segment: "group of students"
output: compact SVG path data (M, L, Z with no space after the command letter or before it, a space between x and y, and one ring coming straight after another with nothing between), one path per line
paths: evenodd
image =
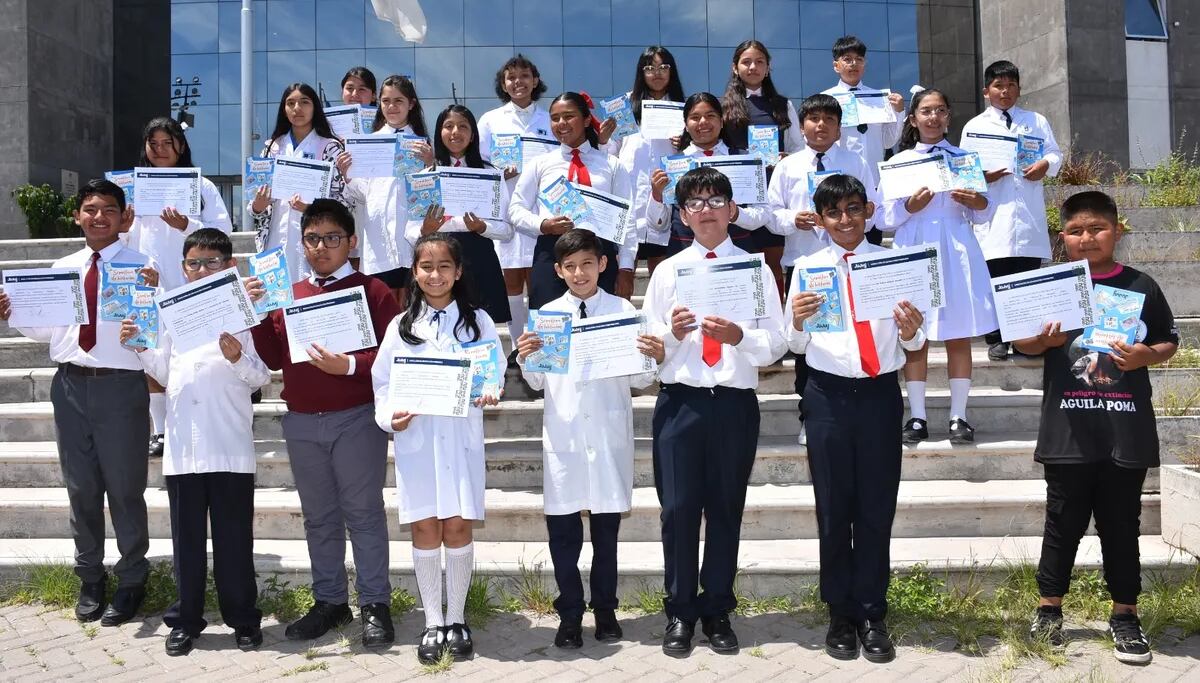
M384 501L389 433L394 444L398 515L412 531L412 562L427 625L416 647L419 661L470 657L475 646L463 612L474 564L472 525L485 516L484 411L501 397L477 398L466 419L410 414L388 405L390 356L444 354L476 340L499 342L496 323L509 321L516 362L539 350L539 338L525 330L525 306L582 318L631 310L635 259L646 258L653 269L642 309L650 326L637 348L658 363L655 373L589 381L523 371L527 384L546 393L543 438L546 523L558 589L556 646L581 648L585 595L578 565L587 510L593 551L589 588L597 641L617 641L617 542L621 515L632 507L634 437L630 389L660 383L652 421L654 482L660 503L665 576L663 652L680 657L691 652L697 621L713 651L738 650L731 621L742 515L759 435L758 370L793 351L817 509L821 596L831 611L825 651L839 659L891 660L896 654L886 624L890 542L904 443L925 439L924 382L928 340L945 341L950 364L952 442L973 439L965 417L972 338L998 326L986 285L988 272L1016 272L1049 257L1040 180L1060 163L1045 118L1016 107L1020 75L1010 62L993 63L985 73L987 110L967 125L1045 134L1048 154L1021 177L990 172L988 193L919 191L909 198L879 203L875 165L898 139L897 160L955 147L948 142L949 102L937 89L916 92L901 123L842 128L840 104L828 93L807 97L798 112L773 89L766 47L750 40L736 48L725 97L697 92L685 101L685 130L678 140L610 139L614 125L594 118L586 95L564 92L544 111L535 102L545 89L532 62L518 55L500 67L495 86L504 105L479 119L457 104L442 111L422 155L430 165L483 167L491 133L552 133L561 147L505 172L512 192L507 222L448 216L436 205L420 220L408 220L403 179L353 177L353 161L330 131L315 92L303 83L286 88L266 154L327 159L338 168L331 199L273 198L264 188L249 202L262 248L288 248L295 298L363 286L379 346L346 354L309 347L307 362L292 362L285 318L274 310L258 326L183 353L171 348L169 328L157 349L127 348L134 326L96 319L96 273L100 262L142 263L150 285L189 281L237 265L224 226L164 213L138 228L156 237L121 240L133 218L120 187L96 180L81 188L76 216L88 246L54 265L82 269L92 324L20 331L48 343L57 368L52 395L82 585L76 615L112 626L134 617L147 577L146 454L133 443L149 433L144 373L166 388L164 473L170 498L178 602L166 612L168 654L186 654L203 629L206 518L212 522L215 579L222 616L243 650L262 644L252 550L254 446L251 394L283 370L283 433L303 513L316 604L285 631L288 638L312 639L351 621L344 553L349 532L365 647L391 645L389 546ZM1136 618L1141 481L1159 459L1147 366L1169 359L1178 340L1167 303L1152 278L1112 259L1119 233L1113 200L1093 191L1070 198L1061 209L1067 257L1090 262L1093 280L1147 294L1139 342L1091 353L1053 325L1015 348L1045 358L1043 416L1035 458L1045 465L1048 497L1034 635L1061 639L1062 607L1078 542L1095 514L1114 611L1111 623L1118 659L1147 662L1151 652ZM895 232L896 245L939 243L946 258L946 306L926 314L900 301L891 319L856 322L842 332L804 332L803 323L821 304L788 276L793 268L844 267L849 254L877 252L881 228ZM758 319L699 318L677 302L675 266L686 262L739 255L762 251L762 278L788 288ZM738 206L728 178L713 168L697 167L678 179L673 206L662 202L668 179L655 161L670 149L697 157L745 148L746 125L775 121L786 156L772 169L768 206ZM539 206L538 192L559 177L636 199L640 245L612 244ZM415 88L405 76L390 76L378 92L377 132L426 134ZM632 99L683 97L670 51L652 46L640 58ZM834 43L835 92L860 88L867 48L849 35ZM120 553L117 594L106 600L102 504L107 493ZM1108 407L1065 400L1090 386L1101 366L1106 383L1124 383L1129 405ZM375 101L374 76L357 67L342 82L346 101ZM181 163L188 146L168 128L147 130L147 155L161 140ZM897 373L903 368L912 419L906 424ZM252 297L263 296L262 282L246 279ZM206 210L217 210L220 196L206 192ZM9 301L0 294L0 317L8 319ZM810 174L829 171L814 189Z

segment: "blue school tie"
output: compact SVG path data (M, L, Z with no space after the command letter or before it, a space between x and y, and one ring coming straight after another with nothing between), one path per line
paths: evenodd
M865 134L868 129L868 124L860 123L856 128L860 134ZM852 92L859 90L859 86L849 87L849 91ZM822 168L817 170L823 170Z
M582 299L580 304L579 309L580 318L587 318L587 313L586 304Z
M815 169L817 173L825 172L826 169L823 162L823 158L826 153L824 152L819 152L815 153L816 165Z
M440 329L440 323L441 319L446 312L443 310L434 309L434 311L431 320L432 324L437 328Z
M1007 110L1003 110L1002 114L1005 120L1007 129L1011 129L1013 124L1011 113Z

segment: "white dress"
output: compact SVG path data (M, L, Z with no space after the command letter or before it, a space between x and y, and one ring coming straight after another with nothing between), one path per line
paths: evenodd
M533 102L525 110L521 110L511 101L499 107L484 113L478 120L478 127L480 139L480 151L483 158L490 162L491 156L490 149L492 134L527 134L548 139L553 139L548 112ZM494 243L502 269L530 268L532 265L536 238L517 232L510 241ZM512 195L518 176L507 180L508 193Z
M581 382L568 374L524 373L525 381L535 390L545 390L543 441L544 463L544 506L546 515L561 515L586 510L596 513L618 513L630 510L633 481L634 442L631 388L644 388L654 381L656 372ZM583 300L589 317L632 311L636 308L624 299L599 290L589 299ZM541 310L568 312L578 321L581 300L569 292L544 306Z
M136 216L128 234L126 245L157 262L160 267L160 288L168 291L187 283L186 277L182 268L183 246L187 236L202 228L217 228L228 234L233 230L227 208L217 187L208 178L201 178L202 209L199 217L188 217L188 225L182 230L177 230L157 216Z
M430 518L445 519L455 517L473 520L484 520L485 470L483 410L472 405L466 418L419 415L413 418L406 430L394 434L395 463L399 521L404 524ZM392 356L399 354L416 356L453 353L456 344L471 340L465 330L454 333L461 316L456 302L450 302L436 325L433 321L434 310L426 306L413 327L414 334L427 341L411 346L400 337L398 329L399 316L390 324L379 349L371 374L375 393L376 423L386 432L393 433L391 426L392 410L388 403L388 384ZM476 318L480 331L480 340L499 342L494 323L483 309L476 309Z
M991 332L999 328L990 291L990 276L972 224L988 222L996 209L991 201L985 209L975 211L955 202L949 192L937 193L925 208L912 215L906 210L904 198L883 202L882 229L895 231L894 244L897 248L937 242L941 248L946 305L927 316L929 339L939 341L967 338ZM904 151L894 156L891 161L915 160L928 153L933 146L919 142L914 149ZM965 152L943 140L935 145L954 154L961 154Z
M368 275L385 272L399 268L411 268L413 257L412 246L405 236L408 215L407 188L404 179L388 177L354 178L352 165L344 193L346 204L354 214L358 241L359 270ZM399 130L385 124L375 135L414 134L410 126Z

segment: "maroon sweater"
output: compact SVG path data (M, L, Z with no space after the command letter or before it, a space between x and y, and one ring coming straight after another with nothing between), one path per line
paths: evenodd
M258 355L269 368L283 371L285 387L282 396L290 411L301 413L334 412L372 403L374 399L371 371L378 347L352 352L356 365L354 375L339 376L328 374L308 362L293 364L290 359L290 352L282 310L274 310L257 326L251 330ZM401 312L390 289L381 281L356 271L350 276L333 282L323 289L306 280L293 284L293 295L297 300L323 293L348 289L363 285L377 340L382 340L389 324Z

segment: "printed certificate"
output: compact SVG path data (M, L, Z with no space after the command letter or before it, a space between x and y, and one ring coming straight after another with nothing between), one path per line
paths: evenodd
M886 89L881 91L859 90L854 92L855 104L857 111L857 121L854 125L865 124L874 124L895 123L897 112L893 109L888 99L892 91Z
M761 318L767 315L766 298L769 290L771 296L778 296L773 279L763 275L764 265L761 254L748 255L690 261L676 265L676 300L678 305L688 308L699 322L706 316L714 316L736 322Z
M155 299L159 309L160 322L170 331L174 348L179 351L186 351L217 340L222 332L240 332L256 325L260 321L238 271L232 268L205 277L172 290L158 294Z
M653 359L641 353L637 347L638 335L646 333L647 326L644 314L638 310L607 315L590 317L574 321L571 333L569 372L578 381L584 381L637 374L654 371L658 365Z
M395 168L398 140L398 135L358 135L352 134L344 137L345 149L352 157L352 163L348 172L350 177L357 178L393 177Z
M906 300L924 313L945 306L940 249L937 244L926 244L902 249L892 249L852 256L847 261L850 271L849 276L854 319L858 321L892 318L895 306L902 300Z
M982 168L987 171L1004 170L1013 170L1018 149L1018 137L999 134L972 132L964 132L961 141L960 147L965 150L978 153L981 161Z
M464 355L429 354L418 356L394 355L391 359L391 369L389 377L389 404L393 411L404 411L412 414L457 417L467 417L471 396L472 361Z
M740 205L765 204L767 187L766 170L762 160L756 155L734 155L728 156L699 157L694 160L697 167L713 167L729 178L733 191L733 201Z
M588 215L576 226L590 230L599 237L622 246L636 235L636 223L629 199L607 193L589 186L578 185L575 189L579 192L588 208Z
M643 100L641 107L641 133L644 138L649 140L658 139L668 139L681 135L685 129L683 113L684 103L680 103L663 100Z
M272 198L285 203L298 194L304 202L311 203L314 199L328 197L333 175L334 165L330 162L308 159L300 159L288 157L276 157L271 183Z
M174 207L179 213L191 216L199 216L201 212L201 173L199 168L167 168L139 167L134 169L133 192L134 213L139 216L159 216L166 207Z
M311 358L307 352L315 342L331 353L345 353L374 347L378 344L366 299L364 287L360 285L350 289L327 292L295 301L292 305L283 308L291 361L295 363L308 362Z
M1091 278L1087 260L1083 260L992 279L991 286L1002 338L1005 342L1037 336L1047 323L1060 323L1062 331L1076 330L1095 324Z
M11 312L8 322L10 327L57 327L86 324L90 322L83 290L83 271L78 269L58 268L4 270L2 274L3 290L10 300Z
M879 163L879 190L884 201L910 197L923 187L935 193L951 189L951 178L942 154L932 153L914 159L884 162Z
M482 169L459 167L437 167L442 205L447 216L462 216L469 212L482 219L501 220L505 218L506 206L503 175L501 170L492 168Z
M344 140L349 136L362 134L364 130L362 126L362 115L358 104L353 105L343 105L324 107L324 113L335 136Z

